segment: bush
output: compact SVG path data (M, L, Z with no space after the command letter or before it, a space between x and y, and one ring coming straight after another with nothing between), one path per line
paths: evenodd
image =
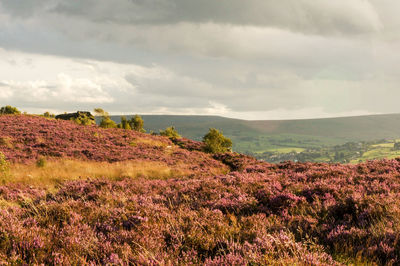
M125 116L122 116L121 118L121 122L122 123L118 124L118 128L127 129L125 130L130 130L132 129L130 125L128 120L127 120Z
M50 113L51 112L45 112L43 115L44 117L49 118L55 118L55 115Z
M21 113L16 107L8 106L10 105L2 107L0 109L0 115L7 114L21 114Z
M160 135L163 136L167 137L171 139L177 139L181 138L181 137L177 131L173 126L169 127L168 127L164 130L160 130Z
M71 119L71 120L80 125L91 125L95 124L95 121L92 116L87 115L89 114L84 113L80 113L78 117L74 118Z
M209 132L203 137L203 141L205 144L205 151L211 153L224 153L230 151L232 146L232 141L228 138L227 138L218 130L214 128L210 128Z
M93 115L89 112L83 111L78 111L74 113L66 113L55 116L56 119L67 120L73 121L74 122L80 125L94 125L95 123L95 119ZM52 117L52 115L47 112L43 115L46 117Z
M94 112L98 115L102 116L102 119L99 126L103 128L117 128L118 126L110 117L109 113L100 108L96 108L95 110L94 108Z
M129 119L129 123L132 129L139 132L143 132L144 133L145 131L143 127L144 126L144 122L140 115L135 115L130 121Z

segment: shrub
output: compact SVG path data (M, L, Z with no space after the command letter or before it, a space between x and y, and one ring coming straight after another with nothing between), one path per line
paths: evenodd
M74 113L67 113L55 116L56 119L66 120L70 120L80 125L94 125L95 123L95 119L93 115L89 112L83 111L78 111ZM46 117L46 112L44 116ZM51 118L51 114L49 114L50 116Z
M118 127L116 123L111 119L109 113L100 108L96 108L95 110L94 108L94 112L98 115L102 116L102 119L99 126L103 128L116 128Z
M55 118L55 115L49 112L45 112L43 115L44 117L49 118Z
M21 113L16 107L8 106L10 105L2 107L0 109L0 115L7 114L19 114Z
M163 136L167 137L171 139L177 139L181 138L181 137L177 131L173 126L169 127L168 127L164 130L160 130L160 135Z
M209 132L203 137L203 141L205 144L205 151L211 153L224 153L230 151L232 146L232 141L224 136L223 137L223 133L218 130L214 128L210 128Z
M94 118L85 113L80 113L79 117L73 118L71 120L80 125L91 125L95 124L95 122Z
M132 129L139 132L143 132L144 133L145 131L143 127L144 126L144 122L140 115L135 115L130 121L129 119L129 123Z
M125 116L122 116L121 118L121 122L122 123L118 124L118 128L127 129L125 130L130 130L132 129L130 125L128 120L127 120Z

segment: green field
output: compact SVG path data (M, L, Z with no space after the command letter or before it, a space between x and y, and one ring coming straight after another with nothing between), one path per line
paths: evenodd
M166 115L143 115L145 128L148 132L152 131L157 133L169 126L174 126L182 136L199 141L207 133L209 128L216 128L222 130L225 135L233 140L233 151L255 155L262 160L276 154L283 154L302 153L301 156L308 152L309 154L300 160L325 161L335 161L335 152L330 148L350 142L363 142L375 141L374 146L363 155L361 161L373 158L396 157L397 153L392 152L393 143L376 142L375 140L394 139L400 139L400 114L390 114L388 115L378 115L340 118L298 120L287 120L251 121L213 116L188 116ZM344 152L344 157L348 158L356 156L345 150L339 152L339 158ZM112 116L113 121L120 122L120 116ZM283 155L282 159L287 158Z
M400 150L394 150L394 141L391 143L384 143L376 144L371 146L371 149L366 152L359 158L355 159L350 162L354 163L357 163L361 161L362 161L387 158L387 159L391 159L395 158L400 157Z

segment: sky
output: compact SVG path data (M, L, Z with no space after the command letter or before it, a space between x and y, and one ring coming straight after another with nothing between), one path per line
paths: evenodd
M0 106L11 105L32 113L90 110L99 106L113 114L177 114L216 115L253 120L314 118L389 113L400 113L400 15L400 1L396 0L153 0L34 0L0 0Z

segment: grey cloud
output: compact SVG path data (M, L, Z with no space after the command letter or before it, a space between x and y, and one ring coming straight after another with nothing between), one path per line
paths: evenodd
M53 8L54 3L55 4L53 0L37 0L33 1L17 0L1 0L0 2L0 6L14 16L19 17L29 17L33 16L38 12L42 12L47 9Z
M398 56L400 20L395 12L400 5L394 0L342 0L338 1L316 0L143 0L84 0L78 1L56 0L25 1L21 0L0 0L0 47L15 51L46 55L55 55L61 58L74 58L79 65L71 77L81 75L79 68L94 68L93 76L81 78L92 81L98 77L107 77L97 83L102 88L100 92L86 84L75 85L65 101L56 101L52 93L60 94L58 82L46 82L39 87L43 95L37 95L37 88L27 89L36 80L20 81L13 75L14 85L0 84L0 98L16 105L34 108L45 107L69 110L76 108L91 109L100 105L111 112L204 112L220 107L233 113L262 112L277 110L323 110L331 114L364 110L375 112L399 112L396 101L400 96L398 90L400 72ZM119 63L116 76L104 74L98 65L109 62ZM8 64L4 69L13 68L16 74L22 65L28 65L22 58L15 64ZM123 89L113 85L114 80L122 80L130 85ZM75 100L80 91L86 89L87 93L80 103ZM125 68L141 66L143 71L125 71ZM11 79L2 72L0 76L1 81ZM26 98L17 96L22 92L26 94ZM115 101L104 101L111 98Z
M62 1L54 8L54 12L81 17L95 21L134 24L168 24L184 22L197 23L204 23L208 22L241 25L269 26L289 29L302 32L318 34L340 33L349 34L371 32L379 30L382 25L379 17L370 2L364 0L340 1L308 0L283 0L279 1L271 0L204 0L200 1L196 0L116 0L112 1L104 0L86 0L82 1Z

